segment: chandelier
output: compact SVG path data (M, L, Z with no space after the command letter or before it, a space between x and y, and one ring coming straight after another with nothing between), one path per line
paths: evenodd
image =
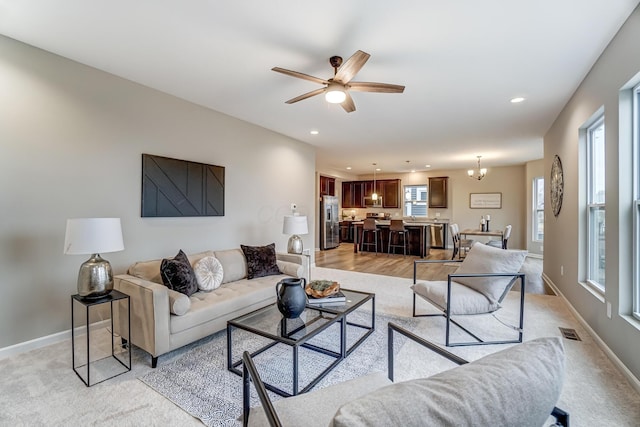
M486 176L487 170L486 168L481 168L480 164L480 160L482 156L477 156L478 159L477 164L477 169L472 169L468 170L468 174L469 178L475 179L477 180L481 180Z

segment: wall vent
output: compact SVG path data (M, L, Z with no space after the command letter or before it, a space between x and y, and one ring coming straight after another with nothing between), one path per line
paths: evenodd
M565 328L559 327L560 331L562 335L565 339L568 339L577 341L581 341L581 340L577 333L574 329Z

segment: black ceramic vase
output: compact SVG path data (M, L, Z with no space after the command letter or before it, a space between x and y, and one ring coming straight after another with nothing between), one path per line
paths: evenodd
M307 303L307 296L304 289L306 285L306 279L302 278L298 279L294 278L288 278L282 280L276 284L277 307L285 318L297 318L304 310Z

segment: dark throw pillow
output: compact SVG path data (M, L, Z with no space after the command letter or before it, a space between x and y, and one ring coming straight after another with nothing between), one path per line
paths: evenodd
M160 268L162 280L165 286L173 290L184 294L190 296L198 290L197 280L193 269L185 253L181 249L173 259L163 259Z
M266 246L257 247L241 245L241 248L245 256L247 264L247 278L250 279L272 275L277 275L281 273L277 265L275 246L275 242Z

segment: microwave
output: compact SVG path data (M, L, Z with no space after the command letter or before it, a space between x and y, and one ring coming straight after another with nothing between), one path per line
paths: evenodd
M378 196L377 200L374 201L370 196L366 196L365 198L364 196L364 201L365 207L383 207L382 202L382 197Z

